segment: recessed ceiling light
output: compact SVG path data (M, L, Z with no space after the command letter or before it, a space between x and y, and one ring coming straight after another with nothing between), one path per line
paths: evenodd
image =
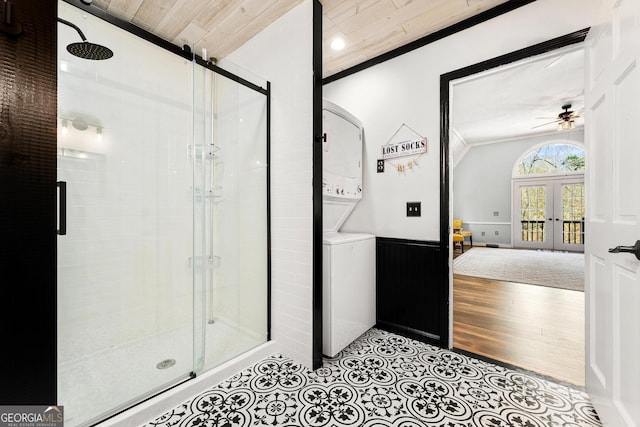
M339 37L335 37L337 38L334 38L331 44L331 48L335 50L341 50L345 47L345 43L343 39Z

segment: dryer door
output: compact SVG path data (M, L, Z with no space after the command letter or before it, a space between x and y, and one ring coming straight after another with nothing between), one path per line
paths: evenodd
M338 112L323 109L323 130L326 135L326 139L323 146L323 194L335 197L360 200L362 191L362 129L359 123L351 121Z

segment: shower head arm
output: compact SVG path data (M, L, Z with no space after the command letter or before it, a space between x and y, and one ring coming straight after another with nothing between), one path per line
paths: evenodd
M68 21L58 17L57 20L62 23L67 25L75 29L78 33L84 42L88 41L87 40L87 39L79 27L72 23Z

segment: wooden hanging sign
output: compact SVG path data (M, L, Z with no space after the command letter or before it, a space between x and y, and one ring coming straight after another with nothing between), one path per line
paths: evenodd
M428 143L427 138L423 136L402 122L401 125L391 137L386 144L381 147L381 158L377 159L377 173L385 173L385 163L389 162L395 170L403 173L408 170L412 170L416 167L419 167L418 159L428 151ZM397 159L402 157L406 158L399 160ZM413 156L407 160L408 156Z
M427 138L419 138L417 139L413 139L396 143L393 143L382 146L382 159L388 159L419 154L426 153L427 151Z

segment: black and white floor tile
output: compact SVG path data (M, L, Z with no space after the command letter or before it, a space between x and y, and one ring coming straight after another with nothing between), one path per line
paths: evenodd
M325 360L322 368L312 371L280 355L274 355L245 370L149 423L144 427L286 426L325 427L340 426L397 426L407 427L430 426L457 427L582 427L602 425L586 394L581 391L524 373L512 370L373 328L334 358Z

